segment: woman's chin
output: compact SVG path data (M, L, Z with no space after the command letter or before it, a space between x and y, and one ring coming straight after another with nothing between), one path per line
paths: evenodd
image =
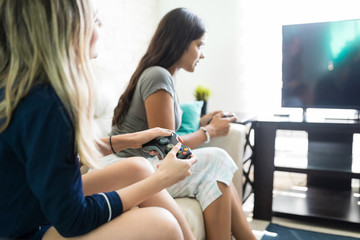
M188 71L189 72L195 72L195 66L191 67Z

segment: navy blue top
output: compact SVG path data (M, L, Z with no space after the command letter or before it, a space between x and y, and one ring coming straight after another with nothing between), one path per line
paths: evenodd
M109 215L113 217L120 215L123 211L121 200L116 192L111 192L84 197L83 193L79 161L74 146L74 130L68 114L64 106L52 88L47 85L40 85L33 88L30 92L19 104L12 116L11 123L4 132L0 133L0 237L9 237L16 238L38 230L40 225L52 224L64 238L85 234L100 225L108 221ZM4 93L0 89L0 99L3 99Z

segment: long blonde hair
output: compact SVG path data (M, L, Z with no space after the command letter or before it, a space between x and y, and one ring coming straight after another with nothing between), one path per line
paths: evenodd
M0 0L0 87L4 92L4 98L0 100L0 133L6 129L11 121L12 114L21 99L25 97L33 86L39 84L50 84L64 105L72 121L75 133L75 148L78 152L82 163L90 167L98 166L94 160L99 154L96 145L96 138L92 126L93 111L95 90L90 64L90 40L92 35L93 19L93 10L89 0Z

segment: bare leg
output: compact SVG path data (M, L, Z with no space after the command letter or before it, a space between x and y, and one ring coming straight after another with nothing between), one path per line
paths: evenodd
M174 215L183 231L184 239L195 239L190 227L185 217L181 211L179 207L175 201L171 196L166 190L164 190L159 193L153 196L146 201L141 204L140 207L143 207L156 206L164 208L168 210Z
M132 184L145 178L151 175L154 171L150 163L146 159L138 157L132 157L134 158L125 159L110 165L101 170L91 172L83 175L83 187L85 196L95 193L117 190ZM156 206L164 208L171 212L177 220L182 230L185 239L195 239L188 224L183 214L175 201L166 190L162 191L153 195L138 206L141 207L145 207Z
M207 240L218 240L220 239L225 240L231 238L231 196L230 187L223 183L219 182L218 181L218 185L222 193L222 195L207 207L204 212L204 216L206 232L206 236Z
M176 220L170 212L162 208L152 207L146 208L134 209L124 213L118 217L83 236L71 238L64 238L56 231L54 227L50 228L44 235L43 240L61 240L65 239L80 240L96 240L100 239L115 240L123 239L132 240L140 240L144 239L155 240L166 240L170 239L175 240L179 240L183 239L182 232Z
M233 183L232 182L230 186L231 198L231 228L233 236L238 240L256 240L256 238L252 232L252 230L246 218L246 216L242 208L242 202Z

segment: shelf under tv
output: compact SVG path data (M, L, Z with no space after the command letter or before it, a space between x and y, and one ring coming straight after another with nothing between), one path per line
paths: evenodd
M298 168L282 166L275 166L275 171L292 172L297 173L308 174L312 174L316 175L320 177L333 177L338 176L336 177L344 178L346 177L351 178L360 179L360 174L359 172L347 171L328 169L323 169L303 168Z
M283 217L302 218L306 217L308 219L331 221L335 223L345 223L351 225L360 225L360 214L359 195L358 191L341 191L311 187L309 187L304 191L291 189L284 191L274 191L273 196L272 211L275 216Z

